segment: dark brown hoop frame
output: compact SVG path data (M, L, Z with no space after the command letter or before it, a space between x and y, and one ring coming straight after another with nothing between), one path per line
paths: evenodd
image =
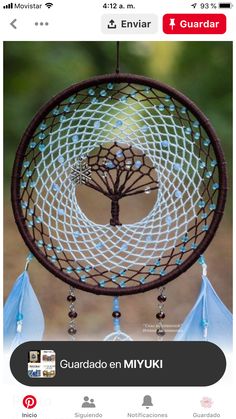
M11 190L11 196L13 211L16 223L24 241L27 246L41 264L55 276L72 286L79 289L96 294L115 296L122 295L135 294L157 288L164 285L173 280L193 265L204 252L213 238L223 215L226 200L227 190L227 183L226 164L221 146L214 129L208 119L192 101L177 90L162 83L145 77L131 74L119 73L107 75L99 76L73 85L61 92L44 105L34 117L25 132L17 150L13 168ZM60 271L44 257L35 244L25 225L25 222L20 204L20 196L19 179L21 172L23 159L28 143L36 128L48 113L53 110L56 105L74 93L87 88L109 82L120 83L124 82L141 84L153 88L158 89L167 94L169 94L188 108L201 124L211 140L216 157L218 161L219 177L219 194L216 209L207 233L195 251L179 266L162 278L142 285L116 289L108 288L105 289L98 286L90 285L71 278L62 271Z

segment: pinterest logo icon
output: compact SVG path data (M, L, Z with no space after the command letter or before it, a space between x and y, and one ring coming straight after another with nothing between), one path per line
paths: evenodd
M28 395L24 397L23 402L24 407L28 409L32 409L36 406L37 402L36 398L35 397L31 395Z

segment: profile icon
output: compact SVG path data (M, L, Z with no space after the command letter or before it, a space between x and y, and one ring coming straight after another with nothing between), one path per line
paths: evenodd
M82 404L82 408L94 408L96 407L94 401L94 399L89 399L89 397L87 396L84 397L84 402Z

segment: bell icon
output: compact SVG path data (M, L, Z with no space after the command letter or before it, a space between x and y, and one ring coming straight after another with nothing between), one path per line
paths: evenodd
M153 406L151 397L150 395L146 395L145 397L144 395L143 402L142 406L146 407L146 409L147 409L152 406Z

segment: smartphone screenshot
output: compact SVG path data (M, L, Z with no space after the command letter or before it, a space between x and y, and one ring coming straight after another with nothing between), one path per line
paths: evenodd
M1 104L0 120L2 131L2 288L2 389L1 416L5 419L35 418L44 419L100 418L109 419L142 418L166 418L173 419L210 418L232 419L234 414L233 331L233 54L235 47L236 6L234 2L179 0L137 0L110 2L102 0L36 2L0 2Z

